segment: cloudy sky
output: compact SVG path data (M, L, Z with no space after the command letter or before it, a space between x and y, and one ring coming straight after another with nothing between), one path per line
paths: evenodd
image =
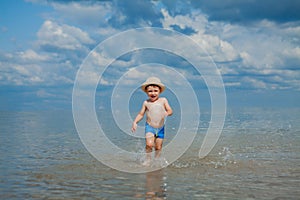
M73 84L78 70L91 51L106 39L131 29L146 27L158 27L183 33L204 48L213 60L222 76L228 100L230 106L238 105L243 106L280 106L299 107L300 87L300 1L296 0L239 0L215 0L181 1L177 0L153 1L82 1L6 0L0 2L1 7L0 18L0 71L0 109L58 109L71 108ZM199 80L200 75L195 73L182 59L172 55L166 56L164 52L146 50L133 52L123 56L113 63L100 83L106 86L114 86L122 74L132 70L131 76L133 81L127 81L126 84L133 84L146 78L147 74L141 70L129 68L149 62L154 62L173 67L184 75L191 82ZM200 92L201 88L194 87Z

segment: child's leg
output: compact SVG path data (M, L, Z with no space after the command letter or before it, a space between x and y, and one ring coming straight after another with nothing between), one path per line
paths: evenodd
M147 166L150 165L151 157L151 153L154 146L155 138L153 133L150 132L146 133L146 153L147 153L145 162L142 164Z
M154 146L155 138L153 134L154 133L149 132L147 133L146 134L146 153L148 153L152 152L152 150Z
M156 152L155 150L155 156L156 158L160 157L162 147L163 143L163 139L161 138L156 138L155 141L155 148Z

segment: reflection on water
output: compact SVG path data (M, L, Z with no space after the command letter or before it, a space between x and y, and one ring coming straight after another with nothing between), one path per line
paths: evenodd
M82 145L74 128L72 116L70 112L0 112L0 199L173 199L298 199L299 195L300 163L300 145L299 111L285 111L281 114L256 110L255 112L232 113L227 120L227 124L216 147L205 159L198 159L197 155L204 135L200 134L186 153L178 160L162 170L144 174L130 174L117 171L103 165L89 155ZM131 144L129 139L126 144L128 149L135 148L136 144Z
M146 182L142 182L138 185L145 187L140 191L133 196L133 197L139 199L148 199L146 200L154 199L158 200L167 199L167 186L168 188L167 181L167 175L165 171L163 170L160 170L156 171L150 172L143 174L143 180Z
M159 199L166 199L167 195L167 177L163 170L157 170L159 171L150 172L146 174L146 199L154 199L152 198Z

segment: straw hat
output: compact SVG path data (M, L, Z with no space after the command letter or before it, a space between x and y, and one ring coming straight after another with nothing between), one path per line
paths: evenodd
M146 89L147 86L152 85L156 85L160 87L160 91L161 93L165 90L165 86L162 82L161 84L161 80L159 78L155 77L150 77L141 85L141 89L145 92L147 92Z

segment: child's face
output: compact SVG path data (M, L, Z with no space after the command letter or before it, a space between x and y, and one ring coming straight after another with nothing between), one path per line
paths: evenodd
M160 91L160 87L153 85L155 86L149 85L151 86L148 86L146 90L147 90L147 94L151 102L152 102L156 101L159 97Z

